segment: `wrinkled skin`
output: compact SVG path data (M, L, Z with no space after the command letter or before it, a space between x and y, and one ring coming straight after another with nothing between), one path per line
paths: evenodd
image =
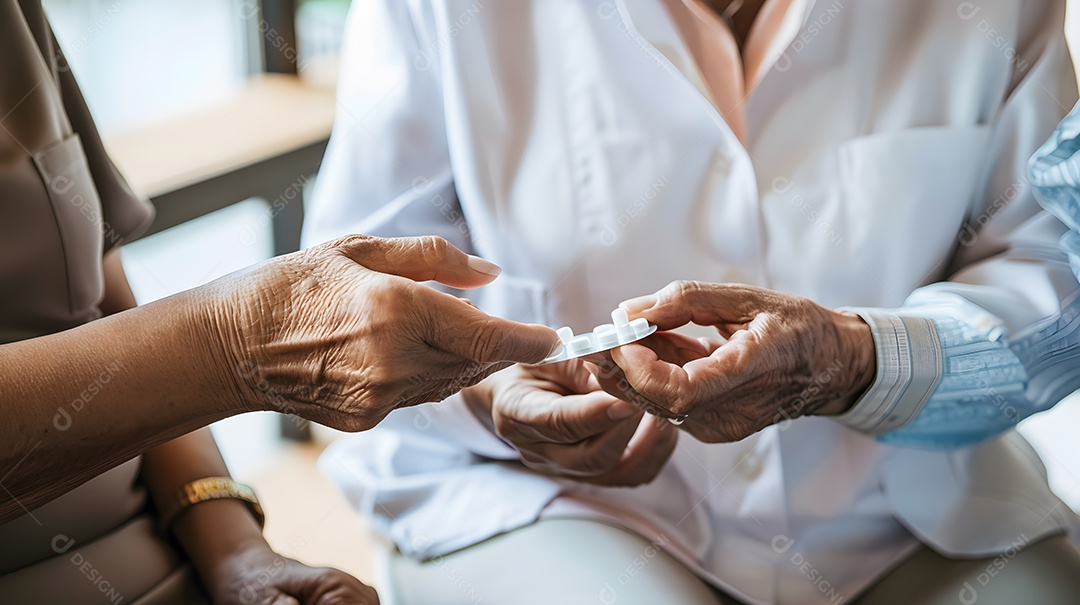
M221 283L222 301L210 319L232 371L237 397L254 403L254 407L290 413L346 431L368 430L394 409L442 399L515 362L538 362L559 344L555 332L545 326L521 324L489 316L466 302L416 282L431 280L456 288L474 288L491 282L499 272L495 265L465 254L438 237L386 239L356 235L269 261Z
M224 561L218 571L224 580L213 584L211 597L214 603L226 605L378 605L380 601L375 590L345 572L328 568L314 568L276 554L268 548L254 548L240 552Z
M856 315L828 310L805 298L745 285L674 282L659 292L622 303L632 317L643 317L663 330L671 330L690 323L715 327L726 342L708 339L699 341L701 356L679 363L672 360L667 334L660 332L639 342L615 349L594 360L599 384L609 393L665 417L688 416L682 427L704 442L736 442L770 425L810 414L837 414L847 410L871 384L876 370L874 346L869 327ZM688 338L679 341L693 349Z
M493 376L479 386L465 391L465 400L475 414L494 432L517 449L524 465L540 472L603 486L637 486L652 481L663 468L677 445L679 431L663 420L604 392L580 359L543 366L516 366ZM692 341L692 354L699 357L705 354L699 343ZM677 355L676 347L665 353ZM673 361L684 361L684 357L676 356Z

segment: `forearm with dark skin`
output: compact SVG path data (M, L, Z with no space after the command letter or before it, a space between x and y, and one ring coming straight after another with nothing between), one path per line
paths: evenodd
M216 500L190 507L180 512L171 525L172 532L180 542L199 575L207 583L221 581L214 576L220 572L220 562L224 556L252 547L268 548L259 527L247 505L237 500ZM147 451L142 458L141 478L151 497L160 509L187 483L206 477L229 476L229 472L208 428L202 428ZM107 254L104 262L106 291L101 307L105 315L112 315L135 308L137 303L126 278L118 251Z
M205 291L191 291L138 308L128 309L135 303L124 279L122 289L115 280L124 278L117 251L106 258L107 296L101 307L109 316L65 332L0 346L0 413L5 419L0 440L0 522L11 520L131 458L217 420L246 411L222 351L212 346L204 310L209 307Z
M113 315L61 333L0 346L0 412L7 421L0 430L0 523L9 520L156 446L231 415L263 409L285 410L341 430L356 431L370 429L394 409L440 400L514 362L536 363L559 343L554 331L544 326L517 323L492 316L417 282L433 280L463 290L489 284L499 273L497 265L466 254L435 236L387 239L353 235L266 262L164 300L127 310L121 297L110 294L103 307ZM105 260L111 277L120 267L114 252ZM289 572L294 579L312 572Z

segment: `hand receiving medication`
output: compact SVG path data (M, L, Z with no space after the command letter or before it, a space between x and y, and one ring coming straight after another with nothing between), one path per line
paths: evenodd
M701 282L674 282L657 293L621 303L621 307L665 331L650 340L612 350L609 360L600 361L596 379L605 392L657 415L666 415L700 440L709 443L738 441L772 424L807 415L835 415L845 412L871 384L876 373L875 349L869 326L855 314L827 309L803 297L741 284L713 284ZM689 323L714 327L724 340L695 351L691 342L684 340L673 349L667 333ZM692 353L680 360L679 350Z
M650 324L644 317L630 321L627 310L618 308L611 312L612 323L599 325L590 333L575 335L572 329L565 326L556 330L563 346L553 354L542 361L540 365L560 362L602 352L643 339L656 331L657 327Z

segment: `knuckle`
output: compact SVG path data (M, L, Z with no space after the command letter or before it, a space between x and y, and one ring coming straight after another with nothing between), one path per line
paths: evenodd
M672 282L664 289L666 294L671 298L679 300L688 300L694 298L702 290L700 282L685 280L678 280Z
M427 262L431 264L442 264L449 255L450 245L448 241L438 236L428 235L419 237L419 245Z
M340 237L325 244L327 248L340 251L359 248L371 243L378 238L362 234L351 234Z

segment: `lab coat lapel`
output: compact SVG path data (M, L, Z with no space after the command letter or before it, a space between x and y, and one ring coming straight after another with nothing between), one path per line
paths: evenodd
M684 76L708 98L709 94L692 55L679 34L677 29L659 0L618 0L604 4L617 5L621 17L628 27L636 31L650 44L664 55L683 72ZM771 43L763 67L759 71L758 79L747 88L751 90L775 69L787 71L785 56L801 31L805 28L818 0L793 0L777 35ZM834 5L842 6L842 0L833 0Z
M710 117L726 135L735 138L733 133L715 107L696 62L660 0L617 0L613 3L617 6L622 25L629 36L636 37L645 54L655 57L670 72L672 77L691 85L703 102L702 107L710 109Z
M750 92L770 74L775 70L783 72L787 70L786 64L781 61L787 55L800 32L805 28L816 5L816 0L792 0L791 5L776 36L771 42L762 66L758 71L758 79L747 87Z
M691 52L684 42L661 0L618 0L620 14L628 31L635 32L654 50L665 57L704 97L709 98L710 94Z
M688 123L696 113L703 125L714 124L716 132L700 131L689 140L681 163L691 162L698 147L711 146L711 158L705 171L690 178L700 186L707 186L712 200L706 204L708 214L701 217L718 258L725 259L728 270L693 277L718 281L736 281L766 285L761 264L763 239L759 230L741 232L738 237L732 237L731 225L760 225L757 185L751 157L727 124L703 89L697 67L660 0L613 0L599 5L598 16L605 21L618 20L617 26L640 52L626 54L625 60L641 66L636 73L635 78L654 78L651 89L667 98L664 111L684 112L684 116L677 121Z

